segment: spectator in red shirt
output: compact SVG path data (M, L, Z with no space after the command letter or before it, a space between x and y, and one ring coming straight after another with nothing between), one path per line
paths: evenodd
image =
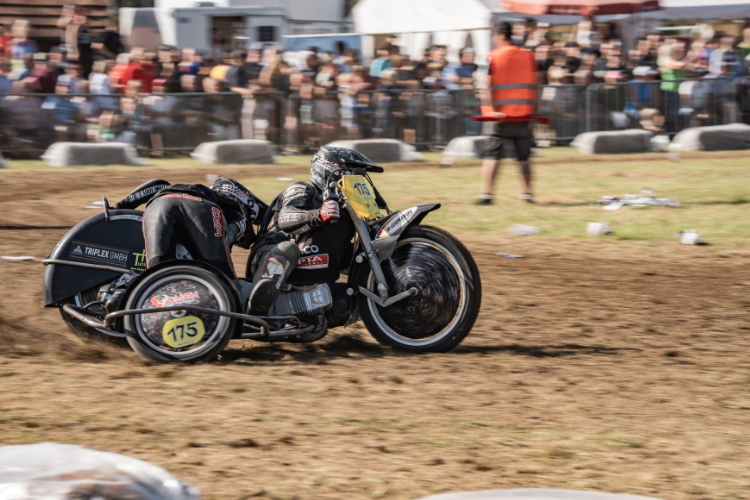
M153 64L148 60L148 56L134 51L131 55L130 62L121 74L119 84L126 87L131 80L138 80L142 82L140 93L151 93L152 82L156 77L156 70ZM153 56L149 59L153 60Z
M109 72L109 82L112 89L118 93L122 93L125 85L122 81L123 74L128 67L130 62L130 54L126 53L122 53L116 57L116 63Z

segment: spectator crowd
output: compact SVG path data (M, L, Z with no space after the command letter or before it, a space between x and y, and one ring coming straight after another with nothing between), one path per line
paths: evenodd
M125 141L158 155L173 151L188 151L204 141L259 137L281 145L312 147L341 138L394 137L417 145L442 144L454 136L481 133L481 124L469 118L480 113L481 94L476 88L485 86L486 74L479 67L473 47L458 49L455 61L449 61L447 46L432 45L416 60L401 53L395 37L387 37L369 62L362 59L357 51L340 43L336 51L325 52L314 47L292 53L273 46L253 46L246 50L199 50L161 46L154 52L125 47L118 33L116 19L109 19L105 29L94 33L87 26L86 9L65 7L59 22L60 43L41 53L24 19L0 31L0 150L43 150L55 141ZM750 88L743 79L750 65L750 28L745 29L741 39L703 29L690 36L648 35L627 51L611 26L598 29L586 20L567 33L552 33L547 25L519 21L514 27L514 43L534 52L539 72L539 114L550 117L550 123L538 126L537 137L565 142L581 131L641 127L657 132L675 132L687 126L750 120Z

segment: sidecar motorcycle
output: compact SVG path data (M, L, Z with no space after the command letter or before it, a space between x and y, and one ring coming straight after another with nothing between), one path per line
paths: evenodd
M148 269L140 211L111 209L104 198L104 211L84 220L65 234L45 261L43 300L46 307L59 307L63 320L78 336L128 344L144 358L161 362L195 362L209 359L220 353L233 338L263 341L312 342L322 338L332 328L343 327L360 320L379 343L412 352L446 352L456 347L471 331L481 305L481 283L478 269L469 251L456 238L441 229L420 224L429 213L439 208L439 204L421 205L382 215L371 193L376 192L365 170L361 175L344 176L339 187L357 231L344 267L347 282L314 283L297 281L293 272L276 302L272 317L259 317L246 314L246 302L252 290L252 275L234 282L207 263L191 259L189 241L178 244L177 259ZM324 264L325 255L302 255L298 267L311 269Z

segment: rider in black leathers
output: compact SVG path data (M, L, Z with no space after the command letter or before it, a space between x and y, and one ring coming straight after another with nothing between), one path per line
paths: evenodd
M253 276L254 287L249 301L251 314L265 316L270 314L280 290L294 271L294 282L335 282L340 276L342 260L355 234L354 224L348 212L340 206L334 185L343 176L358 168L377 165L359 153L350 149L323 146L314 156L311 162L311 182L294 182L273 201L261 224L261 230L248 262L248 277Z
M258 216L262 203L252 193L239 183L230 179L220 178L209 187L198 184L187 185L183 184L172 185L160 179L153 179L140 186L114 206L118 209L134 209L147 202L143 217L144 234L148 267L176 258L176 245L178 241L183 243L194 258L212 264L235 282L236 278L230 254L231 245L237 245L247 249L254 242L255 236L252 225Z

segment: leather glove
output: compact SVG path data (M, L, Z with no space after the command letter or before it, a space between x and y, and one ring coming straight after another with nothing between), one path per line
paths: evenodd
M320 210L320 217L323 222L330 220L337 220L340 216L340 210L339 203L334 200L327 200L323 205Z

